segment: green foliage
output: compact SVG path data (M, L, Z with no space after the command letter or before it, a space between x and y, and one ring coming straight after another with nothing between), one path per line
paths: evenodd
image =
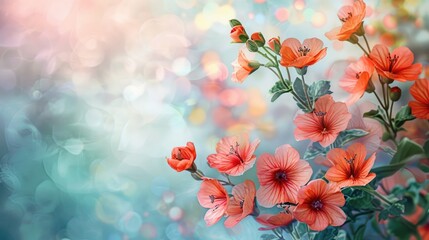
M306 98L305 97L304 86L306 90L308 90L308 86L307 84L303 84L303 81L299 78L297 77L293 83L293 89L295 92L297 96L298 96L305 101ZM294 95L294 100L297 102L297 106L306 113L312 111L306 107L308 106L303 105Z
M278 237L276 235L272 234L262 234L261 236L261 240L271 240L278 239Z
M273 95L271 99L271 102L273 102L279 97L283 94L292 91L292 89L290 86L286 86L284 82L280 81L277 81L274 85L269 91Z
M323 148L318 142L314 142L307 148L305 153L304 154L303 158L308 161L308 160L312 160L318 156L318 155L322 155L325 156L328 150L327 148Z
M312 238L310 237L309 233L309 230L307 224L301 222L297 222L293 228L293 229L291 233L294 237L296 239L308 240Z
M360 190L353 190L353 191L348 197L346 201L346 206L350 208L358 210L369 209L375 209L377 206L373 203L374 197L370 194L364 191Z
M236 19L231 19L230 21L229 19L230 26L233 27L238 25L242 25L241 22Z
M383 110L382 110L379 105L377 110L371 110L363 114L363 117L370 118L376 120L382 124L383 125L385 124L384 117L382 113L383 113Z
M411 113L411 108L407 105L405 106L403 106L397 113L395 117L395 119L394 124L397 129L401 127L406 121L414 120L415 118Z
M310 99L313 103L320 97L327 94L331 94L333 92L331 91L330 90L330 81L322 80L314 82L310 85L308 93Z
M389 233L393 234L394 235L400 239L409 239L411 235L415 235L418 234L417 230L415 225L412 224L406 220L401 217L397 217L399 218L390 218L387 225Z
M424 153L422 147L413 141L407 138L403 138L399 144L397 151L394 155L389 165L379 167L372 169L372 172L376 173L376 179L381 180L381 179L392 175L404 166L410 158L418 154Z
M314 240L333 240L331 239L338 240L346 240L347 238L346 232L343 230L339 230L339 228L331 227L329 227L324 230L320 232L315 235Z
M364 225L359 226L356 231L355 233L354 240L364 240L364 235L366 228L366 224L362 224Z

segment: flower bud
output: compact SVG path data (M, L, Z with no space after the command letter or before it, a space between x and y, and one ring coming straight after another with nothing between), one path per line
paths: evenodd
M256 71L261 65L258 61L249 61L248 64L249 67L252 68L252 72Z
M246 45L247 49L251 52L257 52L258 50L258 46L255 41L249 39L249 40L246 41Z
M196 158L196 153L194 145L192 142L188 142L186 146L173 148L170 158L167 158L167 162L170 166L172 168L178 172L180 172L184 170L187 170L192 172L196 172L197 170L196 166L194 162Z
M307 72L307 66L300 68L295 68L298 74L301 75L301 76L306 74Z
M389 91L389 96L392 101L395 102L399 100L401 96L401 90L400 88L395 86L395 87L390 88Z
M389 84L393 83L393 79L388 78L384 77L380 77L382 78L380 79L382 83Z
M237 43L243 43L247 41L248 37L248 36L243 26L241 25L236 25L231 29L230 36L232 40L232 42Z
M277 37L273 37L275 38L271 38L268 42L268 45L270 48L272 50L278 54L279 54L281 46L280 39Z
M265 38L263 36L261 32L256 32L251 35L251 40L253 40L259 47L263 47L265 44Z

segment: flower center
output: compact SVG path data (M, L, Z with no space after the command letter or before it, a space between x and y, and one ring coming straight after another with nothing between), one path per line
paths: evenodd
M310 52L310 48L309 48L306 46L301 46L303 47L299 47L298 50L298 52L302 55L300 56L305 56Z
M359 79L362 72L358 72L357 74L356 72L356 79Z
M350 169L349 178L352 178L353 180L355 173L354 162L357 155L358 154L354 154L352 158L348 158L344 157L344 160L350 165Z
M348 20L352 17L352 13L350 12L348 12L346 17L341 18L339 19L343 22L346 22Z
M313 201L311 205L313 208L313 209L317 210L321 210L323 206L323 204L321 200L317 200Z
M313 112L315 115L316 116L320 118L321 120L322 131L320 132L323 134L327 134L329 131L325 125L324 121L324 117L326 114L326 112L325 112L314 110Z
M287 175L285 171L283 170L279 170L275 172L275 179L278 181L283 181L287 179Z
M239 145L237 141L234 147L234 145L230 145L230 150L228 155L234 155L238 157L241 163L244 163L244 161L240 155L239 156L238 149Z
M244 203L244 199L239 202L241 210L242 208L243 210Z
M389 72L392 72L394 66L397 61L398 63L399 57L400 56L395 55L397 54L393 55L393 59L390 54L389 52L387 59L388 57L389 65Z
M214 202L216 198L214 195L209 195L209 196L211 203L215 203Z
M183 160L182 154L180 148L176 154L176 159L179 160Z

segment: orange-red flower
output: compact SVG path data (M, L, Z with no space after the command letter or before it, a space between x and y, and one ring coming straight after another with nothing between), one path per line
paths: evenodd
M301 45L299 40L295 38L287 38L282 44L280 51L281 59L280 64L286 67L291 67L302 68L314 64L325 56L327 47L323 48L323 43L320 39L316 38L305 39Z
M293 203L297 203L297 193L300 187L309 181L313 171L308 162L300 159L299 153L292 147L287 144L277 148L274 156L266 153L260 156L256 166L257 170L257 175L260 183L260 187L256 194L258 202L261 206L267 207L271 207L277 204L286 202Z
M270 39L269 38L268 45L270 48L272 50L277 53L281 52L280 51L281 46L280 39L278 37L274 37Z
M346 129L348 123L352 115L348 111L346 104L341 102L334 102L334 101L331 95L328 94L321 97L315 102L315 106L313 112L310 113L300 114L294 119L294 122L297 128L296 128L294 133L296 140L300 141L301 140L309 139L314 142L319 142L324 148L334 142L340 132Z
M384 77L394 80L403 81L410 81L418 79L419 76L422 70L422 64L419 63L413 64L414 56L410 49L406 47L402 47L396 48L391 54L387 47L380 44L378 44L373 47L370 57L373 62L378 73Z
M424 119L429 119L429 79L420 79L415 81L415 83L411 86L410 91L411 95L413 96L416 101L410 101L409 104L410 107L413 115L417 118Z
M294 219L293 215L289 213L284 212L280 212L280 213L274 215L272 214L265 214L259 215L256 219L256 221L262 225L266 226L267 227L262 227L257 230L271 230L280 227L286 226L290 224Z
M167 158L167 162L170 166L172 168L178 172L192 168L194 162L196 158L196 153L194 145L192 142L187 142L187 145L182 147L177 147L173 148L170 158Z
M356 62L350 64L346 69L345 74L340 81L339 84L344 90L350 93L350 97L348 99L346 103L350 105L354 103L361 98L367 88L369 82L374 71L374 66L370 59L364 56Z
M237 43L241 43L245 42L248 38L248 36L243 26L241 25L237 25L233 27L232 28L230 32L230 36L232 40L232 42Z
M344 206L345 202L344 195L340 192L338 188L320 179L311 181L307 186L302 187L299 191L298 196L299 203L293 212L294 217L299 221L303 222L309 225L309 228L316 231L321 231L330 226L338 226L343 225L347 217L340 207Z
M244 218L252 213L254 208L256 190L255 185L251 180L245 180L244 182L233 187L232 192L233 197L231 198L227 208L226 212L229 217L227 219L224 223L226 227L233 227Z
M234 70L232 74L232 81L242 83L248 75L249 75L258 69L260 65L259 62L255 61L251 61L247 59L247 58L242 50L240 50L238 58L232 63Z
M324 35L331 40L337 40L344 41L350 39L351 35L357 32L362 25L362 21L365 16L366 12L366 7L365 3L361 0L353 1L353 6L347 5L342 7L337 13L338 17L342 23L342 26L335 28L329 32Z
M228 174L234 176L242 175L246 171L251 168L254 164L256 159L254 153L260 142L259 138L250 143L248 134L244 134L240 136L235 136L225 137L220 140L217 144L216 149L217 154L212 154L207 157L208 162L209 166L218 170L219 172Z
M214 179L205 178L202 183L199 191L197 195L198 200L201 206L206 208L210 208L206 213L204 219L207 225L210 226L214 224L220 220L224 215L227 209L229 201L229 197L227 192L224 187L220 184L218 180Z
M372 167L376 158L375 153L374 153L365 161L366 154L366 150L364 145L360 143L354 143L345 150L339 148L335 148L329 151L327 155L327 159L332 162L334 166L329 169L328 170L325 176L330 182L341 188L343 187L358 186L365 186L376 177L375 173L369 173Z

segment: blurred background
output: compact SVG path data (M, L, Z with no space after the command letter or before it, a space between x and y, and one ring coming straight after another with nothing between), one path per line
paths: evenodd
M177 173L167 165L166 160L174 146L184 146L188 140L195 143L198 155L197 166L209 176L218 177L206 164L206 155L215 152L215 143L224 136L244 132L262 141L256 153L272 152L280 145L289 143L303 154L309 141L295 142L292 121L297 111L290 95L283 95L274 104L268 91L276 80L272 73L263 69L256 71L242 85L231 81L232 65L242 44L230 44L228 19L238 18L249 33L261 31L267 40L272 37L321 38L328 48L328 55L315 66L309 68L308 81L331 79L336 100L344 100L346 96L337 83L349 61L361 57L360 49L346 42L331 42L323 34L340 24L336 15L339 8L348 1L296 0L291 1L251 0L40 0L0 0L0 239L57 239L61 240L98 239L118 240L133 239L258 239L258 224L249 217L232 229L225 229L221 222L212 227L206 227L203 218L206 210L199 206L196 196L199 185L187 172ZM429 1L420 0L368 1L365 24L371 45L382 43L392 47L406 44L415 54L416 60L423 63L428 77L429 37ZM237 183L245 179L256 179L253 168L243 176L231 179Z

